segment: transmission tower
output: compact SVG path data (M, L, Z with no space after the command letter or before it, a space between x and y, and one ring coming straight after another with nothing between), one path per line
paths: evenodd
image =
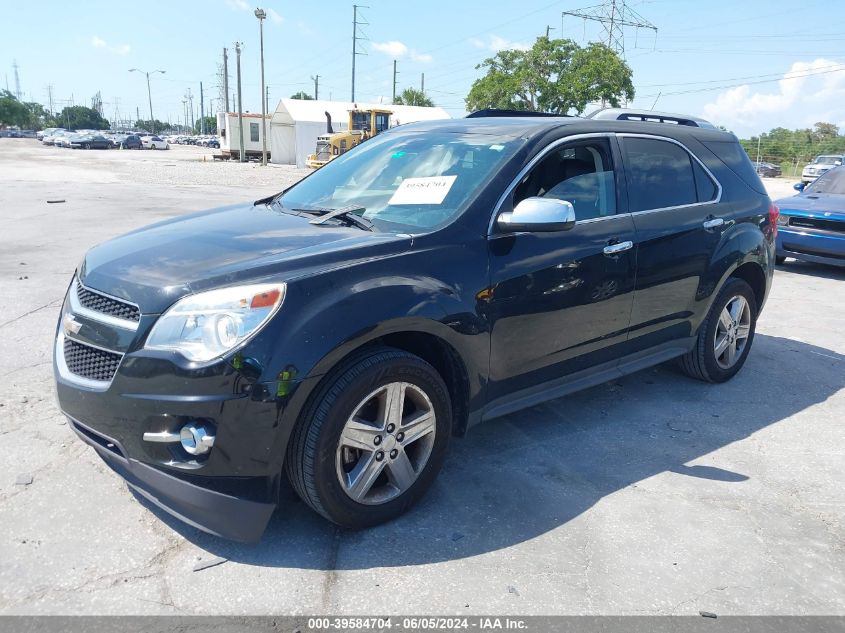
M15 94L16 98L20 101L22 97L22 94L20 86L19 71L19 67L16 61L17 60L13 60L13 64L15 84Z
M593 21L601 24L604 31L604 43L618 54L621 58L625 60L625 28L644 29L653 31L656 35L658 30L656 26L629 6L625 0L606 0L602 4L569 11L562 12L561 19L567 16L578 18L586 21Z
M359 27L370 25L367 21L359 16L358 9L370 7L363 5L353 5L353 27L352 50L352 76L351 101L355 102L355 83L356 57L359 55L366 55L367 53L363 51L359 51L357 44L359 40L367 40L366 34L361 34Z

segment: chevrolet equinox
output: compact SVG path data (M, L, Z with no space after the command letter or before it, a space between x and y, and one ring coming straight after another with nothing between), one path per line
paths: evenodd
M533 116L487 110L462 119L399 125L342 155L276 196L161 222L95 246L85 255L70 283L55 337L54 368L60 406L75 431L140 495L189 524L230 539L257 541L277 504L283 476L312 509L341 526L360 528L387 521L406 511L431 486L444 460L449 439L478 423L672 359L691 377L717 384L733 377L745 363L772 279L778 213L736 137L696 118L606 109L589 118Z

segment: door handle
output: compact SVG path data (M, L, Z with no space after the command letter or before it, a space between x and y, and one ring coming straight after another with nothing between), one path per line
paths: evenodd
M603 250L603 254L610 256L616 255L631 249L633 246L633 241L625 241L621 242L607 245Z
M723 218L711 218L704 221L703 226L707 230L717 228L722 226L726 223Z

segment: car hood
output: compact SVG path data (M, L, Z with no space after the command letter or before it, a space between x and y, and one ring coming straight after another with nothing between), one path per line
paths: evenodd
M791 212L797 212L808 217L819 217L845 221L845 195L840 194L808 193L780 199L774 202L783 214L787 214Z
M338 265L388 256L409 249L411 236L373 232L331 224L316 226L310 223L313 216L292 215L269 205L248 203L203 212L166 221L143 228L95 246L86 255L79 272L83 285L138 304L143 314L158 314L184 295L214 288L268 279L287 280Z

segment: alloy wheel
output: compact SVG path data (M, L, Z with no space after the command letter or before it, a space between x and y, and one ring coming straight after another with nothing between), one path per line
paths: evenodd
M357 406L344 425L336 450L336 469L338 478L345 493L356 502L369 505L383 504L397 497L410 488L425 468L433 449L436 429L436 417L431 400L421 388L408 382L391 382L370 393Z
M751 327L751 310L747 300L742 295L736 295L728 301L720 314L714 335L714 353L718 366L723 369L729 369L734 366L743 353L749 339Z

